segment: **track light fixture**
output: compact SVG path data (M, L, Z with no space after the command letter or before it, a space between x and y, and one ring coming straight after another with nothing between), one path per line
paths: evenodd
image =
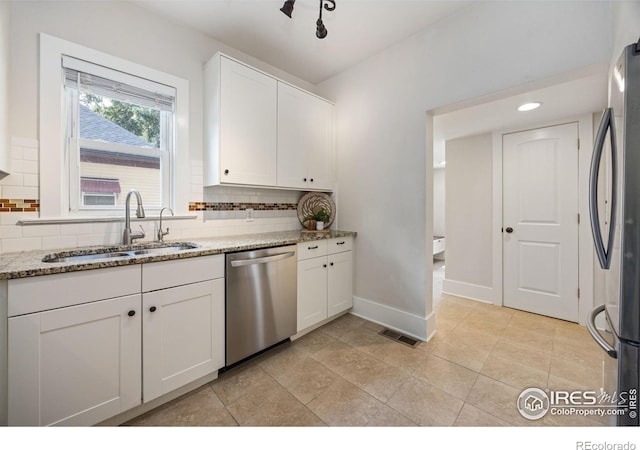
M316 36L320 39L324 39L327 35L327 30L323 22L322 18L322 14L323 8L329 11L335 10L336 4L334 0L320 0L320 8L319 17L316 23ZM286 0L280 10L291 19L294 6L295 0Z
M283 7L279 10L281 11L290 18L294 7L295 1L296 0L285 0Z

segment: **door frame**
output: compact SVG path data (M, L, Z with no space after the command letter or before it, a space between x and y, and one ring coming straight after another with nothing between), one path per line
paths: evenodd
M593 307L593 281L594 253L589 218L588 194L589 190L589 174L593 144L594 114L585 115L570 117L565 119L497 130L492 133L492 167L493 187L492 191L493 203L493 215L492 220L493 228L492 239L493 243L492 260L493 288L492 303L498 306L504 306L503 271L503 239L502 235L503 209L503 150L502 139L504 134L508 134L570 123L577 123L580 146L578 152L578 212L580 216L580 222L578 228L578 265L578 281L580 292L578 311L578 321L583 326L586 322L587 316Z

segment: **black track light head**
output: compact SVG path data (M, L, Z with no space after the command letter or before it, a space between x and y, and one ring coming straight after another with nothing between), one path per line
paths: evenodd
M283 7L279 10L281 11L290 18L292 17L292 14L294 6L295 0L285 0Z
M326 37L328 33L326 27L325 27L321 18L320 17L317 21L317 29L316 34L317 38L322 39Z

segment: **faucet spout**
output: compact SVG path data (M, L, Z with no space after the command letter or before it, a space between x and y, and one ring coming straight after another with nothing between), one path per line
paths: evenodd
M136 215L139 218L144 218L145 214L140 193L137 190L133 189L128 192L126 197L125 206L125 225L123 233L123 245L130 245L134 239L141 239L145 237L145 233L141 226L141 232L132 232L130 222L130 203L131 195L134 194L135 195L137 204Z
M162 226L162 221L163 213L165 210L169 210L169 211L173 217L174 214L171 208L167 207L163 207L161 210L160 215L160 220L158 232L157 236L158 238L158 242L163 242L163 239L165 235L169 234L169 228L167 227L166 231L163 231Z

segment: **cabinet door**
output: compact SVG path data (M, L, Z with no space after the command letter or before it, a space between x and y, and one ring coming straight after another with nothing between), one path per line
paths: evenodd
M222 183L261 185L276 185L277 87L277 81L269 76L226 58L221 58L220 135L220 179Z
M307 105L309 125L307 141L308 141L307 152L307 162L308 168L307 173L309 181L308 188L314 190L321 190L325 191L332 190L333 180L333 105L323 100L308 94L307 101Z
M144 322L143 347L143 401L147 402L212 372L224 366L225 321L224 306L224 279L217 279L143 294L143 318Z
M9 425L26 425L30 426L63 425L78 426L95 424L141 403L141 333L140 294L129 296L10 318L8 322L8 368L8 407Z
M308 184L307 171L307 149L309 145L309 121L307 93L286 84L278 82L278 137L277 160L277 186L306 189Z
M330 317L351 308L353 304L352 281L352 251L334 254L328 257L329 264L328 279L328 316Z
M327 257L320 257L299 261L298 264L298 271L297 296L298 300L297 309L297 330L300 331L327 318Z

